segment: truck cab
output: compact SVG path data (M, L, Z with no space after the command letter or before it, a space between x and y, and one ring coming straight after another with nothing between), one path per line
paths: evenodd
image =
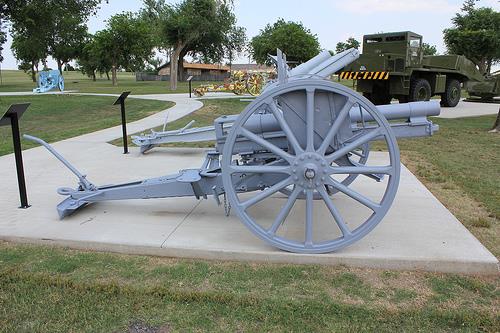
M401 102L420 101L427 101L434 95L440 95L442 106L454 106L459 102L461 95L461 83L470 79L481 80L475 65L463 56L452 55L440 56L423 56L423 39L421 35L408 31L364 35L362 44L363 48L360 58L344 70L350 73L349 78L356 80L356 89L375 104L388 104L394 98Z

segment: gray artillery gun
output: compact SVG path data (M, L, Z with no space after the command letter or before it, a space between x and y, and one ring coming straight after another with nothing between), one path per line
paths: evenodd
M278 80L267 85L261 95L249 104L241 114L216 118L213 127L183 129L161 134L163 142L194 141L212 139L216 141L215 149L207 153L205 160L200 168L183 170L171 175L117 185L97 186L92 183L44 141L31 137L26 137L45 146L79 178L77 188L59 188L58 193L67 197L56 207L62 218L91 203L110 200L186 197L206 198L211 195L219 205L221 195L232 210L253 233L272 246L288 251L303 253L321 253L335 251L353 243L365 236L383 219L395 197L400 179L400 159L396 137L412 137L429 136L439 128L425 117L441 113L439 103L435 101L388 105L377 107L364 97L346 87L324 78L358 57L357 50L349 50L336 56L323 52L309 61L291 70L287 68L285 56L278 52L276 63L278 70ZM375 180L368 193L363 184ZM371 153L372 145L385 153Z

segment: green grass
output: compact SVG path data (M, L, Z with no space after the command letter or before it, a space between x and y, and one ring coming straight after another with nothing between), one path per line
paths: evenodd
M0 96L0 110L6 111L10 104L28 102L32 104L20 120L21 132L39 137L49 142L54 142L87 133L121 124L119 107L111 105L116 98L112 97L65 95L42 95L40 96ZM127 121L132 121L140 119L172 106L174 103L149 100L142 100L129 98L126 103L127 113ZM7 127L0 127L0 156L12 152L11 128ZM36 144L23 140L23 148L30 148Z
M64 72L65 86L65 91L71 91L75 90L79 92L94 93L120 93L123 91L132 91L133 94L148 94L171 93L184 93L189 92L188 82L179 82L177 91L170 90L170 86L168 81L135 81L135 74L128 72L118 72L118 86L113 86L110 80L107 80L105 76L102 78L98 77L95 82L91 79L76 71ZM29 91L36 87L36 83L33 83L30 76L23 72L18 70L2 70L2 76L3 82L0 86L0 92ZM193 82L193 87L207 83L209 82Z
M167 130L172 130L182 128L191 121L195 120L193 127L211 126L216 118L225 115L239 114L250 102L240 101L240 98L225 98L223 99L202 99L203 107L191 114L172 122L167 125ZM167 144L163 144L160 146L169 147L198 147L202 148L214 146L214 142L208 141L204 142L185 143ZM120 147L123 143L121 139L118 139L111 142L111 143ZM155 131L162 131L163 126L159 126L154 128ZM133 144L131 141L129 135L129 144Z
M90 79L79 72L71 71L73 72L64 72L65 86L65 91L75 90L79 92L94 93L120 93L123 91L132 91L133 94L149 94L172 93L185 93L189 92L189 87L187 82L179 82L177 91L170 90L170 83L167 81L135 81L135 74L130 72L118 72L118 85L113 87L111 81L106 79L106 77L98 77L95 82ZM3 83L0 86L0 92L30 91L37 86L31 81L31 77L22 71L18 70L2 70L2 79ZM340 83L352 88L352 80L341 80ZM191 86L194 88L203 84L214 83L212 82L198 82L194 81ZM219 84L222 82L215 82Z
M41 246L16 245L0 242L0 332L125 332L131 324L168 329L169 331L260 332L409 331L457 332L495 331L500 323L498 315L499 280L494 277L474 277L454 275L411 272L389 273L384 271L339 267L209 262L87 252Z

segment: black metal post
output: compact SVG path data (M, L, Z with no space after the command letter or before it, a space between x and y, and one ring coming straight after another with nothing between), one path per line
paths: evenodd
M31 207L28 203L24 170L22 156L22 151L20 135L19 126L19 121L18 114L14 113L9 115L11 122L12 133L13 139L14 152L17 172L19 192L21 205L19 208L25 209Z
M120 100L121 112L122 128L123 140L124 154L127 154L128 152L127 132L126 123L125 104L125 99L123 98Z
M191 98L192 88L192 84L190 79L189 81L189 98Z
M121 113L122 131L123 140L124 154L128 154L127 132L126 125L126 117L125 104L125 100L130 93L130 91L126 91L121 93L119 97L117 98L113 104L114 105L116 105L120 104Z

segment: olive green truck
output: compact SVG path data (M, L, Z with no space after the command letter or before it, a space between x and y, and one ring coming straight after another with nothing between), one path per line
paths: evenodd
M422 36L409 31L402 32L384 33L367 35L363 36L363 51L359 59L345 68L341 76L356 80L356 89L375 104L388 104L393 97L401 102L422 101L428 100L435 95L441 96L441 106L455 107L460 100L462 84L468 81L482 82L484 78L473 62L460 55L445 55L423 56Z

